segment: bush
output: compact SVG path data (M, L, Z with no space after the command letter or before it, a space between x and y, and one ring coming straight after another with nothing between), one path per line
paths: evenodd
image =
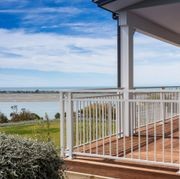
M30 113L32 112L25 110L20 111L22 112L16 113L11 113L10 117L11 115L11 121L13 122L24 121L35 120L39 120L40 118L37 114L33 113Z
M56 113L54 117L56 118L54 119L60 119L60 113Z
M12 136L8 136L4 134L0 134L0 178L3 179L56 179L65 178L63 177L64 165L63 160L61 160L54 149L54 147L49 143L41 143L36 141L28 140L21 138Z
M8 122L8 118L2 113L0 111L0 123L7 123Z

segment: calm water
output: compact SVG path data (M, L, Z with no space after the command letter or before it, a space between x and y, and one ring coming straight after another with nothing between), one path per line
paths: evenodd
M54 118L54 116L58 111L59 113L59 103L57 102L10 102L12 103L6 102L0 102L0 112L4 113L5 115L9 117L10 113L13 112L10 106L17 105L18 112L19 111L23 108L39 115L42 117L46 116L45 115L46 112L50 118Z
M44 117L46 112L48 114L50 118L54 118L54 115L60 110L59 107L59 103L57 102L9 102L1 102L0 100L0 111L9 117L9 114L14 111L12 111L11 106L16 105L17 105L19 111L23 108L32 112L36 113L42 117ZM106 86L108 87L99 87L95 86L97 87L38 87L14 88L0 88L0 91L34 91L38 90L43 91L50 91L71 90L75 89L75 90L80 89L84 89L103 88L114 88L112 87ZM172 88L176 89L180 89L180 87L170 87L170 89ZM146 87L141 87L144 88ZM155 89L157 89L156 87ZM153 90L153 87L152 88Z
M10 108L12 107L10 106L17 105L18 112L19 110L20 112L22 108L26 108L25 109L35 113L43 117L45 116L45 113L47 113L49 117L53 119L55 114L58 112L59 112L59 103L57 102L0 102L0 112L4 113L5 115L9 117L10 113L14 111ZM93 88L91 87L62 87L64 88L56 87L49 87L45 88L39 87L35 87L31 88L0 88L0 91L34 91L38 90L43 91L54 91L67 90L78 89L88 89ZM94 88L98 88L99 87L92 87ZM100 88L102 88L101 86Z

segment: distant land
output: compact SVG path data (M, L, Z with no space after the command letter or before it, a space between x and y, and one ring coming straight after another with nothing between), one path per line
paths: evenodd
M12 91L0 90L0 94L5 94L12 93L10 94L14 93L23 94L21 93L25 94L24 93L32 94L36 93L34 94L43 93L47 93L45 94L50 93L59 93L59 91L53 91L55 90L49 91L51 90L47 91L37 90L39 89L32 91L33 90L29 91L30 90L24 91L25 90L21 91L19 90L15 91Z
M103 86L99 87L95 86L93 87L89 87L85 86L87 87L0 87L0 93L60 93L58 92L64 90L62 91L78 90L89 89L110 88L114 88L116 87Z
M59 93L61 91L81 90L94 89L110 89L117 88L114 86L99 86L89 87L85 86L87 87L0 87L0 94L7 93L5 94L12 93L30 93L34 94L39 93ZM134 87L134 89L166 89L174 89L179 90L180 88L180 86L136 86L138 87Z

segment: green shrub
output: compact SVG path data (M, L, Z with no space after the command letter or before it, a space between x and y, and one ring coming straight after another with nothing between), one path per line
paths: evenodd
M0 111L0 123L7 123L8 122L8 118L2 113Z
M54 117L56 118L54 119L60 119L60 113L56 113Z
M25 139L17 137L18 136L8 136L4 134L0 134L0 179L58 179L63 178L64 164L62 159L60 159L51 143L44 143Z
M37 114L33 113L30 113L32 112L25 110L20 111L22 112L16 113L11 113L10 117L11 115L11 121L13 122L24 121L35 120L39 120L40 118Z

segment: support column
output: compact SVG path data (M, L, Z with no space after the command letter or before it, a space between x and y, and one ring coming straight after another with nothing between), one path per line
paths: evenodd
M119 52L120 50L121 58L121 66L120 64L121 70L121 87L125 89L132 89L134 84L133 85L134 81L133 58L133 44L134 28L129 24L128 19L128 13L126 12L122 12L120 15L119 19L120 29L121 42Z
M118 88L121 88L121 29L119 19L117 19L117 84Z
M131 127L130 111L130 107L129 100L130 96L129 93L129 89L132 89L134 84L134 74L133 65L134 67L133 58L133 43L134 29L129 22L130 22L128 18L128 13L126 12L122 12L120 15L119 19L120 31L121 40L120 41L120 49L118 49L120 52L121 61L120 66L120 76L121 88L125 89L124 90L124 97L125 101L124 108L123 114L124 113L123 121L124 123L123 127L124 135L127 136L131 135L131 134L133 131L133 124Z

